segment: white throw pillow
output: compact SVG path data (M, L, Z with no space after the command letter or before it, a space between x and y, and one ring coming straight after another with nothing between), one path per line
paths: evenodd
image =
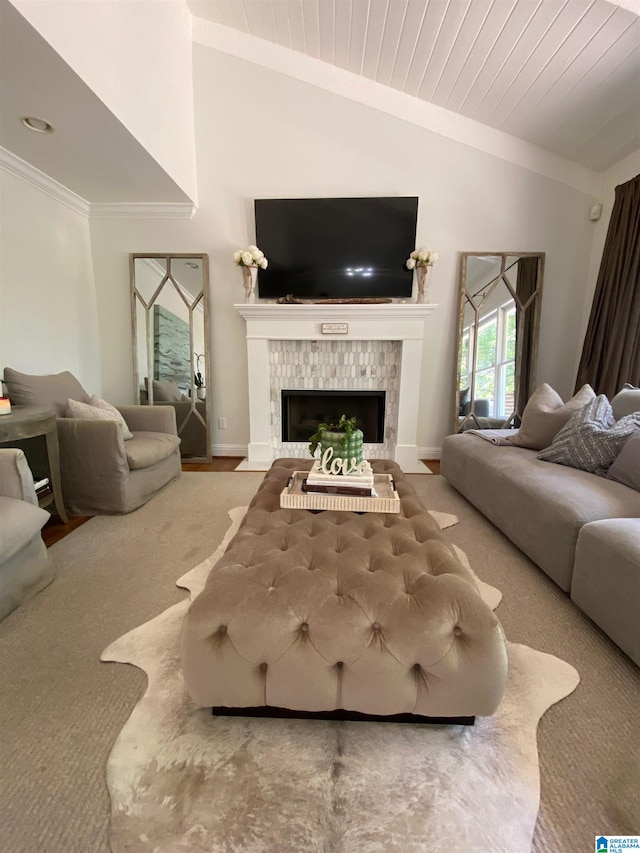
M579 411L596 396L591 386L585 384L566 404L555 390L545 383L537 388L528 401L522 416L522 421L518 432L511 441L512 445L540 450L550 446L558 432L571 418L575 413Z
M67 416L72 418L91 419L112 420L118 422L122 427L124 440L128 440L133 438L133 434L129 429L122 415L116 408L106 401L102 400L94 395L89 404L70 399L67 400Z

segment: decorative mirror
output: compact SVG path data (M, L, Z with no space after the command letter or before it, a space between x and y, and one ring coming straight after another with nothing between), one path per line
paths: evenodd
M460 291L454 433L472 429L518 428L523 409L534 388L545 253L461 253Z
M209 402L211 389L207 384L211 375L209 355L208 258L207 254L130 254L130 262L134 384L139 403L149 405L171 405L175 409L182 456L193 460L211 461Z

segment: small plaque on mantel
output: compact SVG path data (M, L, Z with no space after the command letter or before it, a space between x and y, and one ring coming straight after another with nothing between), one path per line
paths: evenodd
M348 323L342 323L328 322L326 323L322 323L321 328L322 334L348 334L348 330L349 328Z

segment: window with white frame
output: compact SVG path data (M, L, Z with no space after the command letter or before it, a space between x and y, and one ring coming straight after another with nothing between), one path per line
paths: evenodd
M489 408L489 417L506 419L512 414L514 407L514 386L516 323L515 303L511 299L480 318L477 325L473 322L463 329L461 369L461 389L471 386L471 365L469 355L473 350L474 341L477 338L474 400L488 400Z

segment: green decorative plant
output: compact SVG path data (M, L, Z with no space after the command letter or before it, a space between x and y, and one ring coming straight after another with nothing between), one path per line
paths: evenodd
M308 448L312 457L322 440L323 435L327 432L336 433L343 433L344 437L341 441L341 446L345 449L347 448L354 432L356 429L356 417L347 418L343 413L338 421L330 424L323 423L319 424L316 433L309 438L310 443Z
M196 357L196 371L194 375L194 383L197 388L204 388L204 379L200 370L200 359L203 358L203 354L193 353Z

